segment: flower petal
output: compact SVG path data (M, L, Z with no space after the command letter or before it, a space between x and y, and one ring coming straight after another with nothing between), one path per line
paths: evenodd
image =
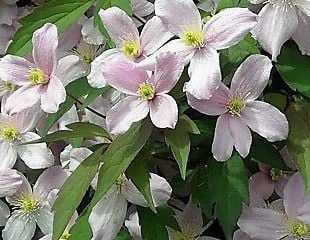
M130 127L132 123L139 121L146 117L148 115L149 109L148 102L140 99L140 98L134 96L130 96L125 98L118 103L107 113L106 120L107 127L110 133L118 135L123 133L127 131Z
M23 180L21 176L16 170L4 168L0 168L0 197L3 197L10 196L17 192L18 190L21 186L23 182Z
M53 190L56 189L60 189L66 180L68 176L68 175L65 170L62 169L61 166L54 166L45 170L38 178L35 184L33 189L34 195L43 200L47 198L48 194Z
M41 106L42 110L48 113L54 113L58 111L59 107L59 105L65 101L66 97L66 92L63 84L60 79L56 76L52 76L47 86L46 91L42 93L41 100Z
M127 209L127 201L118 191L118 187L112 187L105 195L96 205L93 209L89 217L89 223L91 227L93 234L92 240L111 239L115 239L116 236L124 223Z
M219 87L221 80L221 73L219 61L219 54L214 49L205 47L196 52L190 63L188 71L190 77L190 81L185 85L184 89L196 98L201 99L208 99L213 95L215 90Z
M32 169L40 169L48 167L53 165L54 161L52 153L47 147L46 143L40 143L36 144L24 144L26 145L21 144L17 146L17 150L18 154L23 161L24 161L26 165ZM27 133L21 135L21 143L24 143L40 139L40 136L35 133L31 132L27 132Z
M181 76L182 73L184 68L184 64L180 56L179 56L175 53L163 53L159 55L158 55L156 59L155 71L154 76L154 81L155 85L156 93L167 93L172 90L172 89L176 84Z
M139 220L138 213L136 212L133 213L129 215L129 220L127 220L125 221L125 225L129 232L131 236L135 240L142 240L141 227L139 224Z
M83 28L82 26L81 32L83 36L83 40L88 43L94 45L100 45L105 43L105 39L97 27L94 26L94 17L90 17L92 18L88 18L83 24Z
M91 70L88 76L87 75L88 82L92 87L97 88L101 88L106 86L107 84L106 80L103 75L102 72L102 68L103 64L108 62L110 58L116 57L121 54L118 49L111 49L104 51L102 54L95 58L95 59L91 64Z
M30 82L27 78L29 74L31 68L35 68L34 64L25 59L21 57L9 55L7 55L0 59L0 79L5 80L15 85L21 86L25 85Z
M254 36L266 51L272 54L272 60L276 60L280 52L282 46L288 39L292 37L293 33L297 30L298 22L297 14L295 8L284 5L283 6L281 1L276 5L270 4L265 5L258 15L258 23L253 30L253 34ZM277 19L277 21L273 20Z
M200 31L202 27L201 17L198 10L196 6L192 0L180 0L176 1L166 0L155 0L155 14L162 19L162 20L168 27L171 32L180 37L186 30L193 30Z
M276 180L274 184L275 184L275 191L282 199L283 197L283 195L284 189L288 181L289 177L285 175L285 176L280 177L278 180Z
M234 232L233 239L234 240L253 240L253 239L249 237L246 233L239 229L238 230Z
M57 28L54 24L48 23L42 27L34 32L32 40L33 44L33 57L34 61L39 68L43 70L45 74L50 75L53 71L56 66L56 51L58 44L58 39Z
M109 64L104 65L103 69L103 74L106 80L111 86L120 91L127 94L132 95L138 95L137 92L140 84L144 83L148 79L147 72L143 69L138 68L134 63L127 59L123 57L118 57L111 60Z
M288 123L286 118L284 114L280 112L277 108L267 103L259 101L253 101L248 103L244 110L241 112L241 116L246 123L252 130L268 140L269 142L280 141L286 139L288 135Z
M205 40L206 44L218 50L225 49L230 47L240 42L253 28L257 23L257 15L253 13L246 8L228 8L220 12L210 19L207 23L204 28L205 36Z
M231 90L233 94L244 99L251 100L258 98L260 94L261 94L268 83L270 72L273 66L271 61L268 57L261 55L252 55L245 60L240 66L235 73L231 83Z
M159 94L161 95L156 95L154 99L150 101L150 116L153 123L156 127L161 128L170 128L174 129L178 120L178 108L177 104L174 99L174 98L166 94Z
M310 55L310 40L309 42L310 36L310 30L309 32L310 26L310 16L308 16L300 12L299 11L298 18L298 26L297 30L293 35L293 39L297 44L303 55ZM308 2L308 6L310 6L310 5Z
M287 220L283 214L273 210L260 208L252 208L244 207L241 215L238 221L238 224L241 230L248 234L251 238L258 239L282 239L289 234L285 224Z
M144 0L131 0L131 2L133 6L133 13L138 16L142 17L147 16L154 12L154 4L149 2L150 1Z
M4 226L6 222L10 215L10 210L8 206L2 201L0 199L0 226Z
M214 158L218 161L225 161L230 158L231 155L233 150L234 141L232 136L231 135L229 127L229 120L230 116L227 114L222 114L217 120L214 138L212 146L212 151Z
M201 99L201 100L196 98L189 93L187 91L187 97L188 103L191 107L204 114L213 116L220 115L226 112L227 112L227 106L226 108L230 95L230 90L222 83L220 83L220 85L215 91L211 98L207 99Z
M77 79L86 75L87 69L82 61L80 61L79 57L74 55L69 55L60 59L58 62L56 70L54 74L59 79L60 79L64 86Z
M124 11L119 8L115 7L111 7L106 10L101 10L99 11L99 15L103 23L104 24L109 35L118 48L122 48L124 42L129 41L140 42L139 34L138 30L133 21Z
M4 240L32 240L33 237L35 233L36 228L36 224L34 219L32 218L25 218L13 213L13 214L8 220L2 233L2 236Z
M231 134L234 140L234 145L239 154L244 158L249 154L250 149L252 141L252 137L251 133L249 129L241 118L232 116L230 119L229 123Z
M36 84L35 86L28 84L30 85L25 85L18 89L9 96L6 102L6 104L5 108L10 114L14 114L15 113L20 112L33 106L37 103L39 102L41 95L42 90L41 86L37 86Z
M256 173L252 176L251 177L249 181L249 186L251 190L258 194L261 198L266 199L267 199L271 196L274 191L274 184L269 175L265 173L259 172L257 173Z
M161 19L156 16L155 16L149 20L145 25L142 30L141 35L141 44L142 54L147 56L152 54L157 50L173 36L168 30L166 26L162 23Z
M299 10L306 15L310 17L310 5L308 0L295 0L294 3Z
M51 211L50 207L44 206L39 211L39 212L36 217L36 221L39 227L43 234L49 234L53 232L53 215Z
M0 141L0 157L1 159L0 164L0 168L5 168L3 169L9 168L13 168L14 165L17 159L17 154L16 145L6 141Z

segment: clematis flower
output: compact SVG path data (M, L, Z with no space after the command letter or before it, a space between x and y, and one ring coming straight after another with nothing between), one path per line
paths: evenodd
M206 240L216 240L218 239L212 237L200 236L207 228L208 226L204 227L203 222L203 218L201 210L190 200L187 204L182 212L177 211L175 216L179 226L181 230L181 232L175 230L169 227L167 227L168 232L169 236L169 240L189 239Z
M71 56L63 58L57 63L56 54L56 50L58 43L57 29L55 25L51 24L46 24L42 27L34 32L32 41L33 43L33 54L34 64L25 59L17 56L7 55L0 60L0 78L14 85L21 86L7 99L6 106L11 114L16 113L31 107L40 101L41 107L45 112L50 113L56 112L60 104L65 101L66 95L64 86L71 81L77 76L80 70L79 66L77 66L76 58L72 58Z
M15 31L14 27L12 26L10 26L3 24L1 25L0 26L0 33L1 31L0 40L0 55L1 55L5 54L6 50L13 35Z
M6 222L10 215L10 210L6 204L2 201L0 199L0 226L4 226Z
M185 90L198 99L203 99L210 98L215 90L220 85L221 79L221 75L218 50L226 49L240 42L250 31L256 25L256 15L245 8L231 8L223 10L214 16L204 25L203 24L198 9L192 0L184 0L180 1L172 0L155 0L155 13L167 26L171 32L180 38L169 42L158 51L161 52L169 51L178 53L184 58L186 63L190 62L188 72L191 80L185 86ZM151 58L141 62L141 66L147 67L154 60Z
M0 25L3 24L5 24L9 26L13 24L13 22L17 15L17 7L16 2L19 0L2 0L0 3L1 14L0 15Z
M97 204L93 209L91 215L90 213L89 221L93 234L92 240L99 240L103 239L110 240L115 239L125 220L127 209L127 201L128 201L137 205L146 207L147 205L142 195L131 181L122 175L114 185ZM166 203L170 198L172 190L168 182L164 178L152 173L150 175L150 183L151 193L156 207Z
M310 36L310 0L287 0L283 1L279 0L273 0L271 1L266 1L267 3L260 12L258 16L258 24L253 30L253 34L254 36L266 51L272 54L272 60L276 61L278 56L280 53L282 45L291 38L297 43L302 54L310 55L310 44L309 40ZM264 2L263 0L250 0L251 3L256 4L260 4Z
M212 152L216 160L221 161L225 161L231 156L234 146L242 157L246 157L250 149L252 138L249 128L263 137L272 142L286 139L288 134L288 123L286 117L278 109L267 103L255 100L262 92L267 85L272 67L272 63L266 56L258 55L252 55L243 62L236 72L232 80L230 90L222 83L211 99L205 100L200 100L188 93L188 102L191 107L207 115L220 115L216 123L215 134L212 146Z
M242 230L238 229L238 230L234 232L233 239L234 240L258 240L253 238L252 238L244 232Z
M146 0L130 0L130 1L132 4L133 14L138 16L140 17L144 17L149 15L153 13L154 11L154 4Z
M175 100L167 94L176 84L183 70L184 65L180 58L175 54L170 53L166 53L158 56L154 73L151 77L146 70L136 67L135 63L123 58L115 58L103 69L103 74L109 84L116 89L128 95L128 96L119 102L108 111L106 118L106 122L109 133L117 135L123 133L129 129L132 123L144 119L150 111L151 120L156 127L161 128L174 128L177 122L178 116L178 109Z
M107 83L101 72L105 65L105 63L109 63L109 59L119 56L124 56L133 61L138 61L152 54L173 36L166 28L158 17L154 17L145 24L140 36L138 30L133 21L124 11L116 7L113 7L106 10L100 10L99 14L109 34L116 46L116 48L105 51L92 62L91 67L91 71L88 77L88 81L91 86L99 88L106 86Z
M16 161L18 156L23 160L28 167L35 169L45 168L53 165L54 161L53 156L51 152L47 147L46 143L30 144L22 144L24 143L36 140L41 137L35 133L30 131L34 128L37 121L37 116L31 112L27 111L23 111L19 113L11 116L2 114L0 114L0 156L1 160L0 163L0 167L5 168L12 168Z
M22 179L22 184L18 190L11 196L7 196L7 200L15 209L8 220L2 233L3 240L11 240L15 239L24 240L30 240L33 238L37 223L43 234L48 234L52 232L52 225L53 215L51 212L51 206L48 201L48 197L50 192L55 189L59 189L67 178L67 174L59 166L55 166L44 171L39 177L32 190L31 186L27 179L20 173L19 174ZM0 175L0 184L4 176Z
M310 238L310 217L309 213L310 205L310 198L305 195L305 190L303 181L299 173L295 173L289 180L284 190L283 199L283 204L281 204L282 201L276 201L274 206L270 208L251 208L245 207L238 221L238 224L241 230L248 234L251 238L263 240L302 240Z

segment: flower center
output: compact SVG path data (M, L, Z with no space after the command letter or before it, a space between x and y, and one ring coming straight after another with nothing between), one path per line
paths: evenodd
M203 44L204 39L202 31L193 31L189 30L191 31L185 31L185 32L182 37L182 38L188 46L191 46L196 48L202 46Z
M18 138L19 134L18 130L16 128L12 127L6 127L2 129L2 138L8 140L16 140Z
M115 183L115 185L120 186L121 186L125 183L126 179L122 174L121 176L119 176Z
M271 177L271 178L273 181L277 181L278 179L284 175L282 170L275 168L271 168L269 173Z
M139 43L138 43L134 41L126 41L123 45L122 50L123 54L127 56L128 57L135 57L139 56L140 52L140 47Z
M233 115L240 115L240 114L246 105L244 101L240 99L233 98L229 100L227 104L227 108L230 114Z
M147 83L144 83L140 84L137 92L141 97L142 99L147 100L152 100L154 98L155 94L155 90L152 84Z
M295 223L291 228L291 232L292 236L302 238L302 239L307 236L309 230L307 225L303 223Z
M71 236L71 234L67 231L65 231L62 235L60 239L58 240L68 240Z
M9 92L13 92L15 89L15 85L6 81L4 81L4 88Z
M81 56L82 60L83 61L88 64L91 64L94 59L94 58L95 57L90 54L85 54Z
M33 213L37 211L40 207L40 203L35 198L31 196L32 197L26 197L21 200L20 199L19 206L19 212L23 215L28 215Z
M35 69L31 69L29 74L28 76L28 80L29 80L34 84L43 84L47 82L48 81L48 77L42 70L38 68L33 68Z

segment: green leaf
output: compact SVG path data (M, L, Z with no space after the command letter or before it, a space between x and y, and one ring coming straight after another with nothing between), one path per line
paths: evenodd
M282 48L281 54L278 58L278 62L277 62L276 66L281 76L289 86L292 90L297 90L306 96L310 97L310 86L309 82L310 70L310 57L301 55L300 51L298 50L296 46L287 45Z
M24 56L28 54L31 50L32 46L32 38L33 32L41 27L46 23L52 23L56 25L59 32L64 32L72 24L78 21L79 19L85 12L94 2L94 0L52 0L34 9L32 13L21 19L20 22L22 25L17 31L14 36L13 41L10 45L8 49L8 53L13 55Z
M271 104L279 109L283 112L285 109L287 105L287 96L284 95L280 93L266 93L263 97L265 102L267 102Z
M296 163L305 183L306 191L309 195L310 191L310 157L309 159L310 153L310 103L304 100L305 101L292 102L289 107L287 111L287 117L289 122L289 126L290 130L288 140L288 149L293 158Z
M63 103L59 106L59 110L55 113L51 114L49 114L43 131L43 135L46 135L47 133L53 126L66 112L70 110L72 106L76 103L76 99L80 98L82 96L87 95L88 92L92 89L88 83L86 78L82 76L82 78L76 80L67 85L66 88L67 96L65 102Z
M103 137L110 138L110 136L108 132L105 129L98 125L92 123L86 122L78 122L67 125L66 126L66 127L72 130L81 134L84 134L88 136L98 136Z
M214 166L210 167L210 172L213 184L216 183L216 193L215 197L216 203L215 209L216 215L223 230L225 234L227 240L231 239L236 226L237 221L241 213L242 208L242 204L248 202L248 182L247 171L244 164L242 159L236 155L232 157L225 163L214 162Z
M127 230L123 228L124 229L121 229L119 233L115 239L116 240L132 240L132 238Z
M288 168L282 159L282 158L278 150L273 147L272 143L269 142L262 138L258 138L258 139L253 140L253 142L250 150L249 157L252 161L258 162L262 162L271 165L272 167L284 170L288 169Z
M97 99L100 95L104 94L112 88L108 86L107 87L101 88L91 88L88 92L87 96L84 101L83 104L83 109L85 109L87 107Z
M55 212L53 224L53 240L58 240L62 235L74 212L77 208L82 200L88 188L98 169L100 163L103 159L102 157L103 147L102 147L85 159L69 177L66 181L63 186L58 193L58 197L55 202L53 208L54 212Z
M104 163L99 172L97 187L95 194L91 202L79 218L72 230L71 240L90 239L91 237L91 230L88 224L88 218L90 214L92 209L97 203L105 194L109 189L116 181L120 175L124 173L134 159L146 143L151 134L152 127L148 121L144 121L143 123L138 122L138 123L133 124L131 128L124 134L115 139L103 155ZM83 231L79 230L83 228Z
M139 220L141 227L142 235L143 239L148 240L167 240L169 239L168 234L166 229L166 225L174 229L179 229L178 225L174 217L174 214L172 210L168 207L164 205L157 208L157 214L153 212L146 208L140 207L138 207Z
M156 212L156 208L155 208L151 192L150 183L150 173L147 164L147 160L151 158L151 156L145 152L142 151L130 165L126 172L126 175L132 180L134 184L140 192L141 192L152 211Z
M165 133L165 140L167 144L171 149L173 153L173 155L179 166L181 176L184 181L186 177L186 172L188 159L190 151L190 141L189 132L192 133L199 134L200 132L198 128L194 122L188 117L186 115L182 115L184 116L181 116L177 125L175 129L171 130L171 129L166 130Z

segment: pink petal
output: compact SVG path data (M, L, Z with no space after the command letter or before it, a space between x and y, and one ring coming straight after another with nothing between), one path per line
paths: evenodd
M252 55L246 59L240 66L237 70L232 80L231 84L231 88L230 88L234 95L241 97L242 99L253 100L259 97L268 83L270 72L273 66L271 61L268 57L261 55Z
M58 39L57 28L54 24L47 23L42 27L34 32L32 40L33 44L33 57L34 61L39 68L43 70L45 74L49 75L53 72L55 67L56 67L56 51L58 44Z
M289 177L287 176L283 176L281 177L277 180L276 180L274 184L275 186L275 191L280 197L284 197L283 196L284 189L288 181Z
M180 56L179 56L175 53L161 53L163 54L158 55L155 67L154 80L155 85L156 93L166 93L172 90L172 89L176 84L181 76L182 73L184 68L184 64Z
M14 164L15 165L17 158L17 153L16 146L15 146L10 142L5 141L1 141L0 144L0 157L1 159L0 164L0 168L13 168Z
M213 96L215 90L219 87L221 80L221 73L219 61L219 54L214 49L205 47L196 52L190 63L188 71L190 77L190 81L185 85L185 91L189 92L192 95L196 98L201 99L207 99Z
M137 122L143 119L148 115L149 109L148 102L141 99L135 96L128 96L118 103L112 108L108 112L106 117L106 121L107 127L110 133L118 135L123 133L127 131L130 127L132 123Z
M155 16L149 20L145 25L142 30L141 35L141 44L142 54L146 55L150 55L154 53L157 50L173 36L168 30L166 26L162 23L161 19L156 16Z
M294 2L294 3L296 6L300 11L301 12L310 17L310 5L308 0L297 0L295 1Z
M166 94L159 94L161 95L156 95L154 99L150 101L150 116L153 123L156 127L161 128L175 128L178 118L178 108L174 98Z
M239 229L238 230L234 232L233 239L234 240L254 240L251 238L244 232Z
M234 145L239 154L244 158L249 154L250 149L252 141L252 137L251 133L249 129L241 118L232 116L229 122L231 134L234 140Z
M269 174L272 167L270 165L260 162L258 164L260 171L264 173L268 173Z
M33 191L36 196L43 200L47 198L48 195L52 190L56 189L60 190L60 189L68 177L68 175L65 170L62 169L61 166L54 166L45 170L38 178L34 186Z
M288 135L288 123L286 118L284 114L279 111L278 109L267 103L259 101L252 101L254 102L249 102L245 108L241 113L242 118L244 119L246 123L252 130L268 140L269 142L280 141L286 139Z
M82 25L78 22L73 24L65 31L65 32L59 35L58 43L58 47L57 51L62 53L70 50L77 45L80 40L82 36L81 33Z
M104 65L102 69L103 75L106 80L111 86L120 91L127 94L132 95L138 95L137 92L140 84L145 82L148 78L147 73L144 69L138 68L133 62L129 60L124 57L116 57L108 63Z
M212 97L208 99L202 100L196 98L189 93L187 93L188 104L193 108L200 112L205 114L214 116L223 114L223 113L227 112L227 108L226 107L228 100L230 96L230 90L222 83L221 82L219 88L216 89Z
M258 23L253 30L253 33L255 37L266 51L272 54L272 60L276 60L278 55L280 54L281 47L288 39L292 37L293 33L297 30L298 22L297 14L295 8L286 6L280 2L276 4L266 4L260 12L258 16ZM277 19L277 21L274 20Z
M242 40L252 29L256 25L257 21L256 19L257 15L253 13L246 8L229 8L220 12L210 19L207 23L204 28L205 34L205 40L208 45L218 50L228 48L236 44Z
M133 14L134 14L141 17L147 16L154 12L154 4L149 2L150 1L144 0L131 0L133 7Z
M287 184L284 189L283 198L283 203L287 214L289 218L295 218L297 215L299 207L304 203L305 197L305 192L304 183L299 173L295 173L289 180Z
M310 40L309 42L310 36L310 30L309 32L310 26L310 16L308 16L305 14L299 11L298 18L298 26L297 30L293 35L293 40L297 43L300 50L301 50L302 54L309 55L310 55ZM308 4L307 2L308 6L310 6L309 2Z
M39 101L41 96L42 88L40 85L33 85L27 84L29 85L25 85L18 89L7 99L6 106L7 111L9 111L11 115L12 114L22 111L29 108L33 106Z
M124 11L116 7L112 7L105 10L101 10L99 11L99 15L109 34L109 35L118 48L122 47L124 42L129 41L140 42L139 34L138 30L133 21Z
M243 210L241 215L238 221L238 224L241 230L246 233L252 238L257 239L282 239L289 234L285 224L286 220L284 215L280 213L273 210L268 209L256 208L249 208L245 207Z
M54 76L52 76L48 84L47 85L46 91L42 93L41 100L41 106L42 110L48 113L54 113L58 111L59 105L65 101L66 97L66 92L62 82L61 81L58 77Z
M229 127L229 121L230 115L228 114L222 114L217 120L214 138L212 146L212 151L214 158L218 161L225 161L229 159L232 153L233 149L234 141L232 136L231 135Z
M17 191L21 186L23 182L23 180L20 174L15 170L4 168L0 168L0 197L3 197L10 196L17 192Z
M267 199L271 196L274 191L274 183L271 179L269 175L270 174L259 172L257 173L256 173L252 176L251 177L249 181L249 185L250 189L256 193L262 198L266 200Z
M15 116L17 120L17 123L20 133L24 133L30 131L35 128L37 123L42 116L40 113L40 109L37 107L33 107L35 108L30 108L21 112L20 112L13 116ZM38 114L34 114L35 111Z
M192 0L180 0L176 1L170 0L155 0L155 14L163 20L163 21L168 27L171 32L180 37L184 32L184 31L189 30L200 31L202 27L201 17L198 10L196 6Z
M34 64L21 57L9 55L7 55L0 59L0 79L5 80L15 85L22 86L28 84L26 83L31 83L27 78L29 74L31 68L35 68Z
M19 172L17 172L20 176L22 180L22 183L16 192L12 195L6 197L6 200L11 204L14 206L17 206L20 200L21 200L26 196L32 195L32 190L31 186L29 182L23 174Z

